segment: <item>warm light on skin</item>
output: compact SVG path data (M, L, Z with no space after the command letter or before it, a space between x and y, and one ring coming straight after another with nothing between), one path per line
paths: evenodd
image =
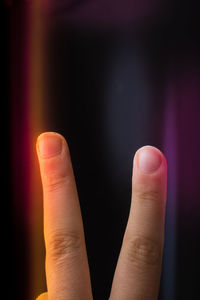
M44 293L40 295L35 299L38 300L48 300L48 294L46 293Z

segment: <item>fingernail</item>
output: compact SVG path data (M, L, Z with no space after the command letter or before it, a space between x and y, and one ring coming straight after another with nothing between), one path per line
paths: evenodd
M150 146L146 146L139 150L139 156L138 161L139 169L143 171L143 172L150 173L154 172L160 167L162 160L160 152L157 148Z
M39 152L41 157L46 158L57 155L61 152L62 148L62 141L59 135L55 134L42 133L38 138L38 146Z

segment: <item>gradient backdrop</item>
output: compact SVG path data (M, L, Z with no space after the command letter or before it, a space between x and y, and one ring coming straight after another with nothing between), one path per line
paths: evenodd
M7 55L9 63L9 149L10 157L9 198L11 210L13 236L11 245L14 264L12 271L12 292L17 300L32 300L46 289L44 266L45 251L43 237L42 208L42 189L35 147L36 137L43 131L56 131L64 135L70 147L82 212L87 246L94 300L108 299L114 273L128 216L131 198L132 159L137 149L145 145L153 145L162 150L167 158L168 164L168 189L165 243L163 269L160 292L160 300L198 299L199 292L200 212L200 186L199 182L200 156L200 28L199 10L195 1L161 0L109 0L46 0L8 1L4 2L8 37L8 48Z

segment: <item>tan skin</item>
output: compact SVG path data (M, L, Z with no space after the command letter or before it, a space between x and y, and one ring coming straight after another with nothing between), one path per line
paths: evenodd
M46 251L46 266L47 292L39 296L37 300L93 300L85 242L83 225L77 190L68 145L64 137L58 133L52 132L44 132L37 138L36 149L38 157L43 190L44 224L44 232ZM133 161L132 192L131 207L120 253L114 275L109 300L156 300L158 296L162 263L162 257L164 237L164 229L167 183L167 162L162 152L153 146L144 146L135 153Z

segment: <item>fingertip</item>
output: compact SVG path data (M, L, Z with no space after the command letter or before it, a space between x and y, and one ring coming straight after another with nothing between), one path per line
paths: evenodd
M136 165L138 169L140 169L142 172L150 174L155 172L159 169L162 164L164 164L167 169L167 161L165 156L163 152L159 149L154 146L148 145L144 145L146 146L143 146L136 151L134 158L134 165Z
M65 138L60 134L56 132L43 132L37 137L36 144L36 150L39 157L43 158L47 158L60 154L62 150L63 143L67 144ZM68 148L68 144L67 147L65 148Z
M58 136L59 137L64 140L65 140L64 136L61 134L57 132L51 131L45 131L47 132L43 132L38 135L36 141L36 146L40 140L41 139L48 137Z

